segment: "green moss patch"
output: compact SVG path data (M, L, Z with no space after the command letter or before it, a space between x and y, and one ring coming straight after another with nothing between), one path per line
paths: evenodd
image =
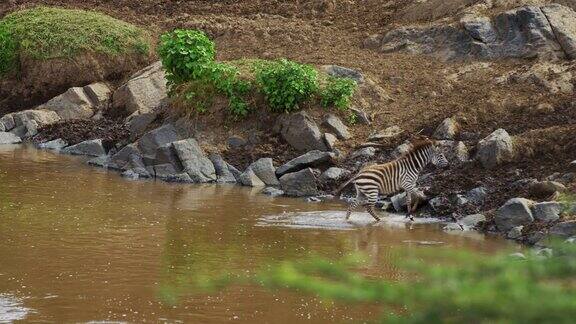
M151 38L146 31L133 25L100 13L90 11L43 7L34 8L15 12L4 17L0 22L0 75L17 69L19 59L24 58L36 60L43 60L72 57L87 52L113 55L126 54L148 55L150 51Z

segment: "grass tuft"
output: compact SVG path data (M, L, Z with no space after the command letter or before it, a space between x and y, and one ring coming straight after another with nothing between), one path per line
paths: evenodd
M133 54L148 55L150 51L151 37L146 31L133 25L97 12L81 10L44 7L37 7L11 13L0 20L0 75L17 68L18 58L26 58L36 60L45 60L57 58L69 58L85 52L98 53L113 55L124 54Z

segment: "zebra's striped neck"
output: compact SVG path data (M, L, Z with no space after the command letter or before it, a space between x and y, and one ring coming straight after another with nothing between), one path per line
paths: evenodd
M425 146L408 153L405 157L400 159L406 161L412 171L416 173L420 173L424 168L427 165L431 162L432 150L431 146Z

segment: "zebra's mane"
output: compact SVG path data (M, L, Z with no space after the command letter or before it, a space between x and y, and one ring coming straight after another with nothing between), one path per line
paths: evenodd
M411 148L402 156L408 156L412 154L413 153L431 146L435 146L435 141L425 138L427 139L417 139L411 142Z

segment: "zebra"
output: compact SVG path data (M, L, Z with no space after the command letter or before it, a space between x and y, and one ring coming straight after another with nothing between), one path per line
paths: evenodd
M350 217L352 211L361 205L364 205L369 213L377 221L381 221L374 211L374 207L379 194L386 195L390 195L404 190L406 193L406 202L408 210L407 218L413 221L411 196L416 187L417 180L420 172L430 163L438 167L443 168L448 165L448 161L437 145L436 141L428 139L424 139L413 142L410 150L402 156L397 159L384 164L378 164L369 166L362 169L358 174L347 181L337 190L335 195L339 196L343 189L353 182L356 190L356 199L349 205L346 216L347 221Z

